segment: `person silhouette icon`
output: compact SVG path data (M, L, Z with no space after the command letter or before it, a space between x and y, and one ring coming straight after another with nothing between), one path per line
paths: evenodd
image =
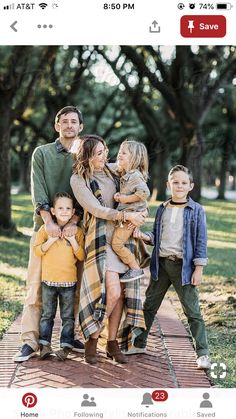
M201 408L211 408L213 407L211 402L208 400L210 397L209 393L204 393L203 395L203 399L205 399L201 402L200 407Z
M87 406L91 406L91 404L89 400L87 399L89 399L89 395L88 394L84 394L83 397L84 400L82 401L81 406L83 407Z
M94 397L91 397L90 407L91 406L96 406L96 403Z

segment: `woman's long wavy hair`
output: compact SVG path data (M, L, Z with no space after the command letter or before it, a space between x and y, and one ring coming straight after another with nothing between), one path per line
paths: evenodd
M139 170L142 174L146 182L148 179L148 168L149 164L147 150L144 144L140 142L138 142L134 140L124 140L121 145L120 148L124 147L128 147L127 148L130 154L130 159L128 171L133 170Z
M82 177L92 177L94 168L93 169L92 160L94 157L96 148L99 143L103 143L106 153L108 153L108 149L106 145L105 140L101 137L97 135L84 135L80 137L80 144L77 152L75 153L74 158L75 161L73 165L73 173L78 175Z

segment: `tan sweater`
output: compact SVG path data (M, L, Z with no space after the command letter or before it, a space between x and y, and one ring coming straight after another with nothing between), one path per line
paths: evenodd
M42 275L41 277L42 281L63 283L68 282L77 282L77 270L76 266L77 260L84 261L84 236L81 228L79 228L77 233L75 237L79 245L78 251L75 254L70 243L65 239L59 239L53 243L47 252L43 252L41 248L42 244L48 240L48 235L45 230L44 224L39 230L37 234L36 239L34 246L34 252L36 256L42 256Z
M90 187L82 177L74 174L73 173L70 183L75 197L81 206L87 211L96 217L107 220L114 221L119 220L121 217L119 211L115 209L109 208L100 204L98 200L91 191ZM112 180L105 175L102 178L100 174L98 181L106 183L108 192L110 191ZM113 194L111 198L114 203Z

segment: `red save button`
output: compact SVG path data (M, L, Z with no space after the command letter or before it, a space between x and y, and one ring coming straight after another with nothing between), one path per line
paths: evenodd
M226 20L225 16L221 15L185 15L181 17L180 26L180 32L183 37L196 38L212 38L210 37L218 38L223 38L226 34Z

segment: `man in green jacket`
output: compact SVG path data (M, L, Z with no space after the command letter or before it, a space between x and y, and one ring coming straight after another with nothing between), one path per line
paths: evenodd
M31 185L32 201L35 209L34 216L34 232L31 239L30 246L30 252L27 279L27 294L22 317L21 330L21 337L23 344L20 350L14 358L14 362L23 362L34 356L39 348L38 338L39 336L39 324L41 313L41 258L34 255L33 247L38 229L44 222L46 231L51 237L71 236L75 235L77 231L77 223L79 219L80 209L77 205L75 214L61 231L59 227L53 220L50 211L54 195L58 192L67 192L73 196L73 193L70 186L70 178L72 174L73 159L71 149L83 128L83 120L81 112L75 106L66 106L57 113L55 120L55 130L59 133L59 137L55 142L40 146L36 148L32 156L31 179ZM84 345L75 336L74 345L74 350L78 352L84 352ZM78 298L76 299L77 303L75 309L75 313L78 309ZM77 297L79 296L79 287L78 289Z

